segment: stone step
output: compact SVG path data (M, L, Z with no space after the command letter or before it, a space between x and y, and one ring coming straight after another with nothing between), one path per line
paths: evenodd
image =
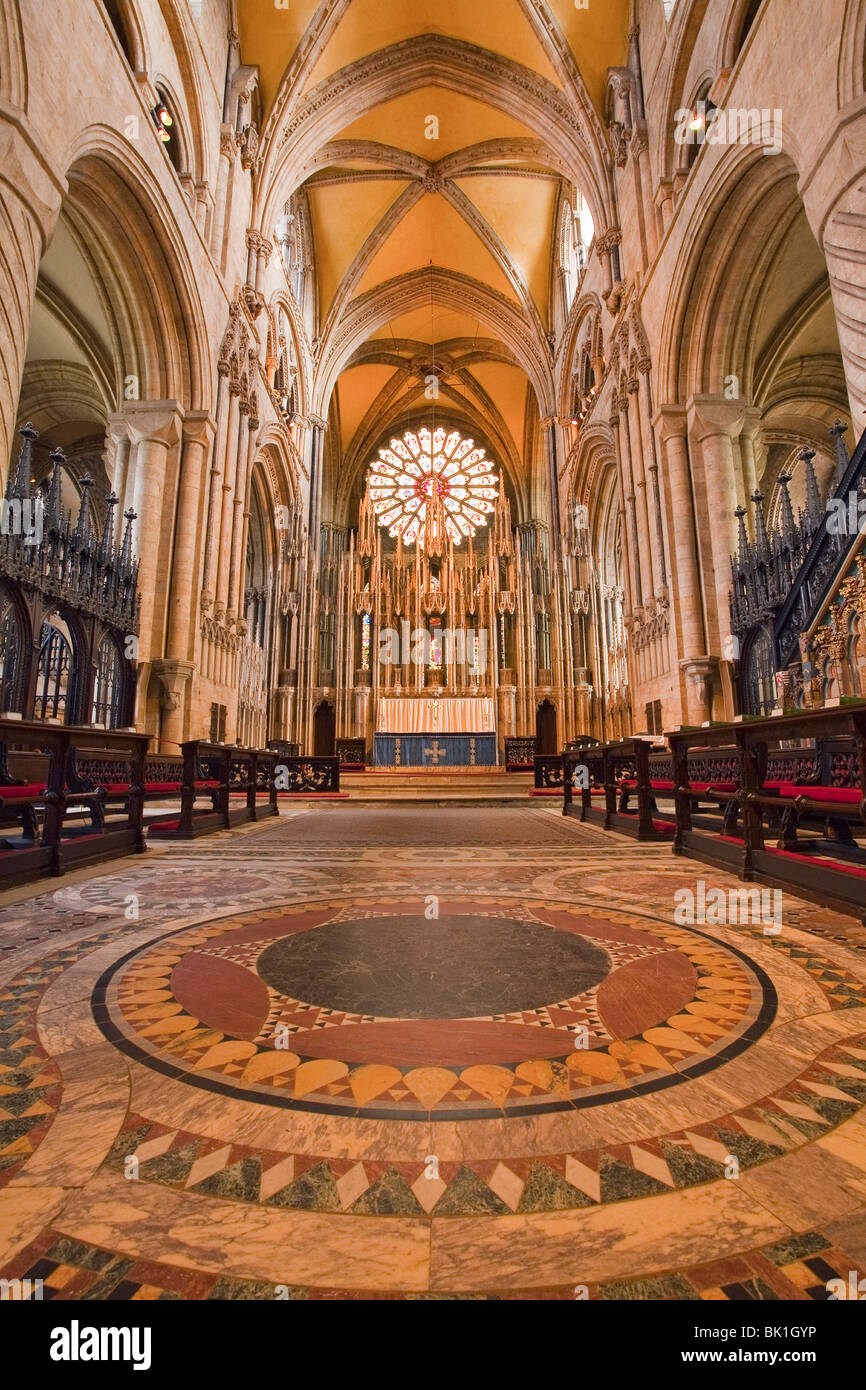
M367 802L416 802L497 805L519 802L529 803L529 795L533 782L532 774L507 774L502 770L438 771L431 769L419 771L398 771L354 773L342 773L340 781L341 791L348 792L350 799Z

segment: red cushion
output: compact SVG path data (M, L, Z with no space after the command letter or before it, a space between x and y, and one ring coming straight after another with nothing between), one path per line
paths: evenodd
M214 780L197 780L194 784L196 790L211 789L219 788L221 784L218 780Z
M154 822L147 825L147 829L150 834L155 834L159 837L175 833L179 827L179 820Z
M654 819L652 822L653 828L656 832L665 835L674 835L676 828L675 824L672 822Z
M802 796L811 801L834 802L840 804L859 806L862 796L859 789L842 788L788 783L780 783L779 788L781 797L791 799Z
M46 789L45 784L27 784L20 786L10 786L0 785L0 799L7 800L22 799L42 796Z
M563 797L563 789L561 788L534 788L530 790L530 796L537 797Z
M674 785L673 781L661 780L660 781L652 780L650 786L652 790L661 791L671 791L674 789Z
M151 795L155 795L175 793L179 793L182 788L182 782L147 782L145 785L145 792Z
M737 783L729 782L693 782L690 786L690 790L700 795L705 795L711 790L725 792L733 792L737 791L738 787Z
M101 785L108 795L126 795L129 791L130 783L106 783Z
M866 869L836 861L832 861L773 847L766 846L765 851L777 856L791 859L814 866L831 870L866 879Z
M534 764L530 763L506 763L506 772L534 772Z

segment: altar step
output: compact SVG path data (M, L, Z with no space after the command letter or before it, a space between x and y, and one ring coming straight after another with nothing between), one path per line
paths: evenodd
M521 803L530 806L530 793L533 783L532 774L506 773L504 769L466 770L453 769L446 770L424 769L406 771L369 769L363 773L341 773L340 782L341 791L348 793L351 800L375 803L414 802L495 805Z

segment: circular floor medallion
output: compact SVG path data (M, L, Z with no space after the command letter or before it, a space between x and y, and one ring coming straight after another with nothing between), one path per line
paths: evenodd
M416 903L383 900L358 909L357 900L333 900L243 914L174 932L137 950L108 969L94 992L93 1012L106 1037L144 1064L196 1086L277 1106L345 1115L432 1120L522 1115L602 1104L621 1096L669 1087L724 1064L767 1030L776 1010L770 980L745 954L694 931L624 911L475 898L441 903L439 919L427 920Z
M583 937L556 930L539 922L514 922L504 918L454 914L433 919L397 916L328 924L317 930L281 938L266 948L257 961L257 974L276 992L351 1013L410 1019L454 1019L533 1009L557 997L577 995L599 983L609 973L610 962L605 952Z

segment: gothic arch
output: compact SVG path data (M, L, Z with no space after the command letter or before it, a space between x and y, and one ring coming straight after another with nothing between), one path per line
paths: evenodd
M572 385L579 366L579 355L582 344L582 336L586 329L587 318L594 322L593 339L597 337L601 323L601 300L594 292L576 298L572 306L560 346L558 395L560 416L565 419L570 418L573 405L572 394Z
M272 298L268 307L269 315L276 326L280 309L286 315L295 351L295 362L298 369L297 381L298 393L296 404L296 415L305 416L309 415L312 390L312 365L309 344L297 304L293 296L281 289Z
M314 391L313 409L317 415L325 417L335 382L353 353L369 336L390 319L431 302L462 311L468 309L511 349L532 384L542 415L553 414L554 394L550 358L527 328L525 321L517 306L490 287L464 275L434 267L430 270L421 269L382 283L351 302L337 333L321 345Z
M748 332L763 286L767 270L792 218L803 208L797 192L797 170L791 158L783 153L768 159L760 148L737 146L728 148L713 171L699 209L694 213L684 242L692 248L671 283L656 363L660 400L687 401L692 394L721 393L728 374L740 376L740 394L751 397L754 362L749 347ZM750 225L750 238L742 238L742 223Z
M182 232L172 217L153 173L116 131L97 125L82 132L71 149L67 175L69 191L63 210L88 243L94 267L105 290L114 336L117 402L123 398L125 378L138 377L140 399L175 400L191 410L203 409L210 399L212 366L206 326Z
M844 108L850 103L864 96L866 89L866 23L866 0L848 0L842 25L838 59L837 94L839 107Z
M0 0L0 53L2 57L0 64L0 100L17 110L26 110L28 98L28 76L20 12L19 0Z
M180 73L184 98L182 106L188 125L187 134L190 163L189 171L197 181L211 180L214 174L210 166L212 142L207 137L205 112L207 105L204 81L194 54L194 37L188 29L189 6L174 0L159 0L159 6L173 49Z
M607 226L613 219L613 208L601 162L588 137L585 123L554 84L518 63L464 41L436 34L403 41L350 64L319 84L288 115L285 89L279 96L263 133L261 174L253 216L256 225L265 229L273 224L281 206L320 147L335 137L363 112L419 88L433 85L460 92L472 90L476 98L516 118L543 139L565 162L574 181L584 190L596 226Z

